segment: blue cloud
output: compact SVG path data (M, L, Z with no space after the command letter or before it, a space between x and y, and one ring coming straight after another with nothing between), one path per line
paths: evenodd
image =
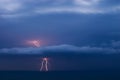
M86 46L84 47L78 47L70 45L61 45L59 46L51 46L36 48L31 48L33 47L29 48L18 48L4 49L0 49L0 54L19 54L20 55L25 54L32 55L30 54L35 55L45 55L49 53L47 52L51 53L48 55L57 55L55 54L59 55L63 55L61 54L65 55L68 54L66 55L74 54L72 55L79 54L77 55L85 53L86 54L110 54L119 53L120 51L120 49L109 48L95 47Z
M25 16L29 14L31 17L31 15L51 13L74 13L91 14L99 14L97 13L101 14L106 13L119 12L120 10L120 2L117 0L28 0L30 1L26 0L1 0L0 3L0 10L1 10L0 12L2 17L14 17Z

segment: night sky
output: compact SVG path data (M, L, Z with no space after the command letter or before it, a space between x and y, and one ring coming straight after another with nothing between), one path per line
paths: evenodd
M104 69L109 67L112 68L120 66L119 59L115 54L119 55L120 51L120 16L120 1L118 0L0 0L0 56L1 54L0 63L0 70L38 70L39 62L39 58L42 56L48 56L52 57L53 61L51 59L51 63L50 65L51 67L54 61L56 65L53 65L54 69L52 67L51 70L76 70L89 69L93 69L93 65L96 69L100 69L99 68L96 63L100 63ZM40 47L36 48L32 45L27 44L27 41L31 41L32 40L39 40L40 42ZM18 62L22 65L24 65L22 67L18 66ZM60 67L58 63L59 61L60 65L65 65L60 68ZM106 63L102 60L104 59L106 61L107 65L103 65ZM72 67L67 68L68 63ZM76 54L80 56L76 58ZM33 60L33 62L29 63L28 62ZM74 64L74 65L70 63L71 62L75 63ZM85 54L82 58L81 55ZM112 62L111 59L115 59ZM84 62L79 62L82 60ZM89 54L89 58L88 56L87 54ZM8 67L4 66L9 66L9 69ZM90 62L86 62L89 61L90 59ZM55 57L57 56L58 58ZM29 68L27 67L30 66Z

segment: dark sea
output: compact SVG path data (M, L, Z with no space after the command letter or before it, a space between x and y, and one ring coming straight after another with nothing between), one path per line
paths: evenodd
M120 80L120 70L103 70L105 71L101 70L96 70L98 71L59 71L47 72L31 71L1 71L0 74L0 80Z
M51 65L49 67L50 71L46 72L42 72L38 71L40 66L40 57L36 56L1 56L0 59L0 80L120 80L120 54L111 54L107 55L107 54L102 55L94 54L82 55L82 54L78 56L65 56L65 55L61 57L62 56L55 56L49 57L49 62ZM18 70L20 71L17 71Z

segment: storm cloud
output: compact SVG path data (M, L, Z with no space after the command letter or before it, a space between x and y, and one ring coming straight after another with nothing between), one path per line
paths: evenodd
M71 53L72 55L87 54L116 54L120 53L120 49L109 48L95 47L85 46L87 47L78 47L70 45L61 45L57 46L50 46L46 47L34 48L31 47L27 48L18 48L4 49L0 49L0 54L13 54L17 55L15 54L20 55L26 54L29 55L33 54L31 55L48 55L48 53L51 53L49 55L54 55L52 56L57 55L68 55L68 57Z
M80 46L86 46L88 47L83 47L90 49L90 50L95 48L100 49L102 50L100 51L107 51L112 50L112 52L116 52L116 49L113 48L117 48L119 49L120 40L119 35L120 37L120 29L119 24L120 26L119 20L120 22L119 14L113 14L115 13L119 13L119 11L120 1L116 0L0 0L0 17L1 15L0 22L0 49L3 48L8 48L5 50L9 50L9 49L18 52L25 51L31 49L32 48L21 48L15 48L17 47L24 47L29 46L25 44L26 39L27 40L39 40L43 41L42 45L49 46L58 45L65 44L76 45L72 47L74 47L78 46L77 49L84 49ZM41 47L39 51L40 51L45 48L46 50L46 47L42 48ZM115 42L110 43L110 41L114 41ZM33 49L35 50L30 52L33 52L37 49ZM22 50L18 51L20 50L18 49L24 49ZM56 14L56 13L60 13L61 14ZM71 14L71 13L75 13L76 14ZM25 16L29 16L30 17L25 17Z
M111 13L115 12L115 13L120 11L120 1L116 0L28 0L30 1L26 0L1 0L0 3L0 16L4 18L13 17L11 18L15 17L26 16L30 15L29 16L33 15L54 13L73 13L92 14L96 14L101 13L99 14L107 13Z

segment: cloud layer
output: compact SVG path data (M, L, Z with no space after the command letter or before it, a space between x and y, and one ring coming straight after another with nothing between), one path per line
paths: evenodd
M78 54L78 55L81 54L111 54L120 53L120 49L108 48L94 47L87 46L85 47L79 47L68 45L62 45L58 46L50 46L46 47L34 48L30 47L32 48L17 48L5 49L1 49L0 52L1 55L4 54L2 55L7 54L13 54L17 55L15 54L20 55L24 54L33 55L48 55L48 53L51 53L49 55L53 55L53 56L57 54L58 55L68 55L69 56L71 54L75 55Z
M119 12L120 10L120 1L116 0L0 0L0 15L3 17L7 16L8 17L14 17L18 16L31 15L47 13L47 14L50 13L74 13L91 14L96 14L100 13L98 14L108 13Z

